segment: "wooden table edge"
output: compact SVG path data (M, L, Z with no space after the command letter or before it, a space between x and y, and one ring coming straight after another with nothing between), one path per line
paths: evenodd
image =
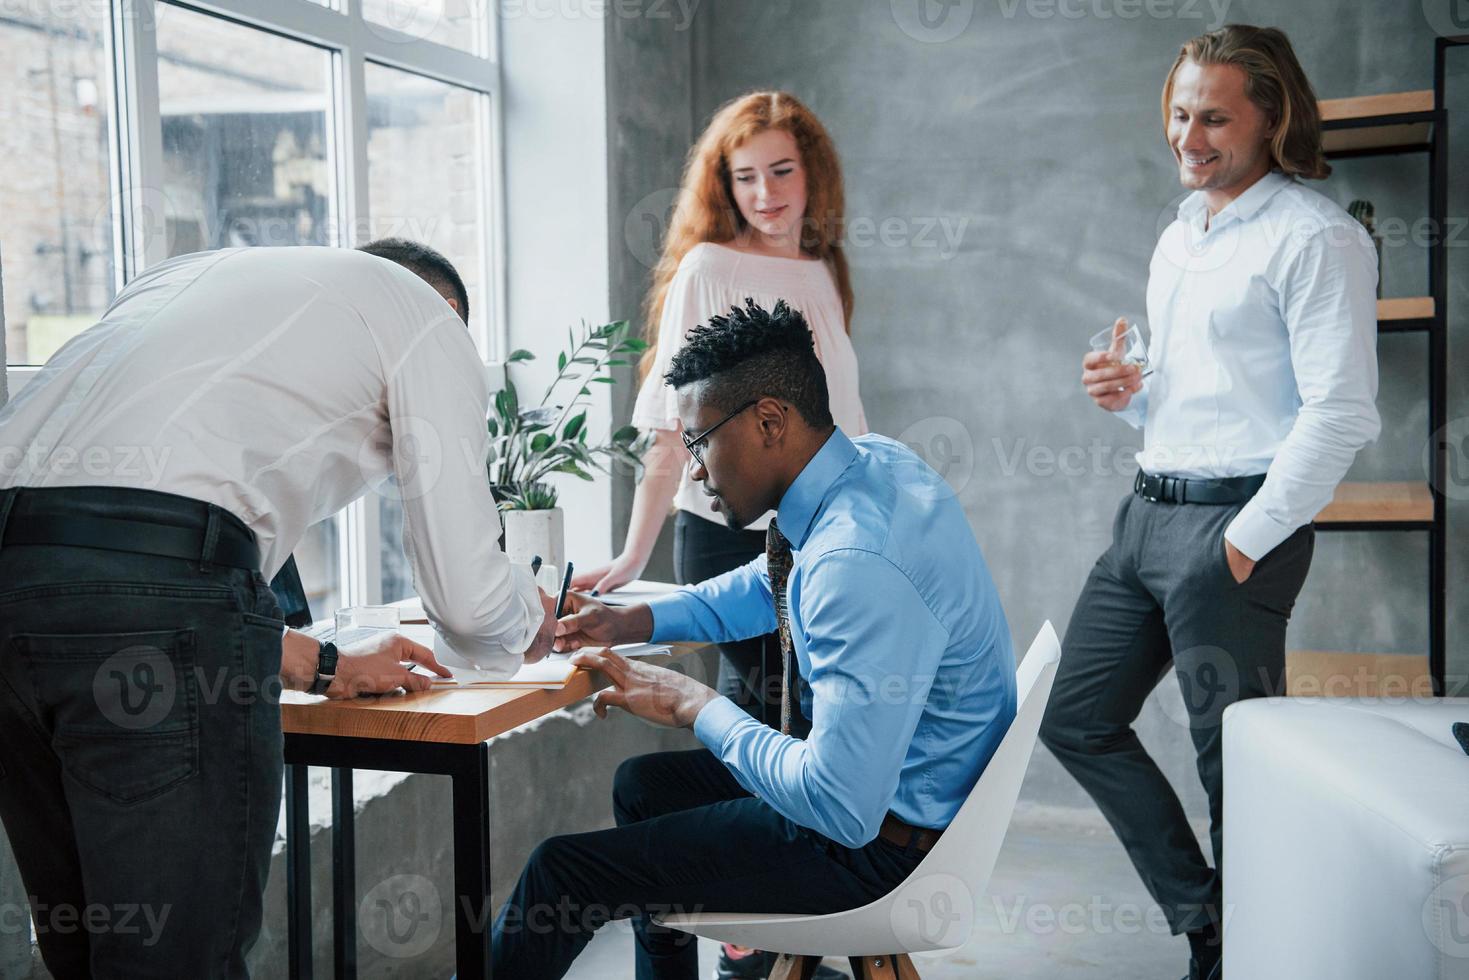
M284 735L319 735L449 744L477 744L582 700L610 684L600 672L578 669L563 687L554 689L526 689L517 697L475 714L412 710L414 701L429 701L444 692L440 690L394 695L398 702L392 710L379 710L377 697L345 701L290 702L281 704L281 724ZM673 652L669 655L643 659L655 664L666 664L698 652L711 644L695 642L668 643ZM506 693L505 689L484 688L485 693Z

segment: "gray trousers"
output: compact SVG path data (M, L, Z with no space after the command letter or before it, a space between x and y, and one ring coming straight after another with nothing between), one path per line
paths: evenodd
M1285 637L1288 618L1308 570L1314 546L1314 527L1305 525L1260 560L1245 584L1236 583L1228 567L1222 537L1242 505L1156 504L1129 493L1117 510L1111 546L1092 568L1070 621L1041 739L1097 802L1176 935L1222 918L1220 878L1215 868L1222 867L1222 714L1229 704L1249 698L1284 694ZM1177 796L1131 727L1155 685L1171 670L1178 678L1187 715L1174 720L1187 729L1197 751L1197 770L1208 795L1214 868L1207 864Z

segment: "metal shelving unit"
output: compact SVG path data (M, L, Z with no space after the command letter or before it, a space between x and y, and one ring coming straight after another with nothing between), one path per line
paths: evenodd
M1426 661L1433 694L1442 696L1445 684L1447 599L1447 534L1444 489L1448 446L1441 434L1447 423L1447 258L1445 244L1448 172L1447 117L1444 106L1446 54L1449 48L1469 44L1469 36L1436 39L1433 89L1322 101L1323 143L1329 159L1426 153L1428 164L1428 213L1433 229L1429 249L1427 295L1378 300L1379 334L1422 332L1428 334L1428 423L1433 441L1428 482L1342 483L1332 503L1315 520L1319 531L1390 531L1427 533L1429 541L1428 582L1429 647ZM1317 661L1334 656L1356 663L1368 658L1383 663L1383 655L1309 653Z

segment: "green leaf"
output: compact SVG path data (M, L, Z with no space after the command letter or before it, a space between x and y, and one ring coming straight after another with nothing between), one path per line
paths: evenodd
M517 349L508 356L506 363L515 363L535 360L535 356L531 351L524 349Z
M544 432L534 436L531 441L531 451L535 453L541 453L548 449L553 443L553 437L549 434Z
M616 384L615 379L602 376L599 376L588 379L591 383Z
M628 425L619 429L613 434L611 438L614 443L619 444L628 443L637 438L639 430L634 426Z
M487 421L488 433L493 438L498 437L499 433L499 424L496 418L489 418Z
M558 360L557 362L558 372L563 371L567 364L567 356L565 351L558 353Z
M568 421L563 431L563 438L568 439L574 438L580 433L584 433L584 427L586 420L586 412L583 411Z

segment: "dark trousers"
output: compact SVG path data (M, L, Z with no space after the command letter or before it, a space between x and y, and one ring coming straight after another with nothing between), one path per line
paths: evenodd
M759 721L773 728L779 728L781 699L780 676L782 661L778 635L772 632L764 636L718 645L721 655L717 690ZM765 552L765 532L733 529L680 510L675 517L674 560L675 578L679 584L694 584L725 573L750 562ZM791 735L802 738L810 734L810 722L802 715L798 697L793 699ZM798 674L794 661L791 669Z
M282 629L277 602L258 572L179 559L81 547L0 545L0 812L27 890L45 965L58 980L87 977L246 977L245 955L261 927L261 904L280 807L282 768L278 678ZM86 491L43 491L63 515ZM129 518L113 493L104 495L92 513Z
M1305 525L1261 559L1244 584L1235 583L1224 552L1224 532L1242 505L1155 504L1129 494L1117 510L1112 544L1092 569L1071 618L1040 738L1094 799L1118 835L1154 900L1161 906L1175 934L1196 929L1221 915L1218 867L1222 867L1222 717L1225 708L1238 700L1284 693L1285 634L1289 615L1310 566L1315 529ZM1173 720L1188 731L1197 752L1197 770L1208 795L1214 868L1207 864L1177 796L1131 727L1151 691L1170 670L1178 676L1187 715Z
M493 933L493 976L545 980L562 977L598 927L613 919L635 918L638 980L693 980L697 973L697 948L692 936L652 925L644 915L708 911L824 914L858 907L889 893L911 873L923 856L879 838L858 850L844 847L783 817L743 790L711 752L699 750L638 756L620 765L614 784L615 829L550 838L534 851L511 897L498 916Z

